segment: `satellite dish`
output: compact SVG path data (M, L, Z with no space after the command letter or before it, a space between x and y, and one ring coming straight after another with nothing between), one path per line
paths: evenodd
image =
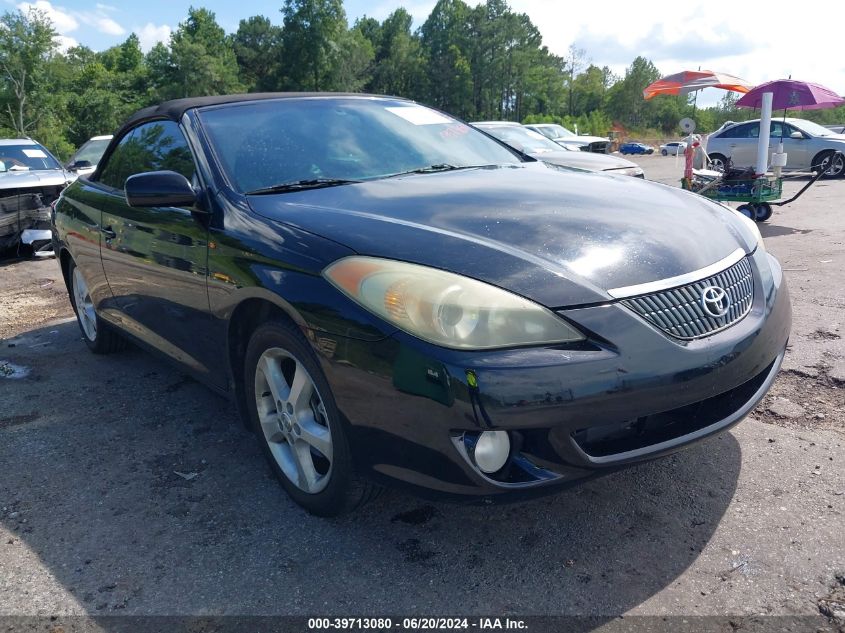
M688 117L683 119L678 123L682 131L688 134L694 132L696 126L695 121Z

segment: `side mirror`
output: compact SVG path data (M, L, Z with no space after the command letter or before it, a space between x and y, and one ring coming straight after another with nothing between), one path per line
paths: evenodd
M154 171L130 176L125 183L125 195L128 205L134 207L178 207L193 206L196 201L196 194L190 182L182 175L172 171Z
M70 171L77 171L80 169L92 167L91 161L86 160L79 160L67 165L66 169Z
M793 131L790 135L790 139L802 140L805 138L802 132L798 131Z

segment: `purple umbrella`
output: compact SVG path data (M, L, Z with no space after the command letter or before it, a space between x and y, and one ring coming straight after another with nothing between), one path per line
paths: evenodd
M845 103L844 99L831 90L820 85L812 83L788 79L771 81L757 86L738 100L736 105L740 107L757 108L761 107L763 93L773 92L772 110L811 110L829 108Z

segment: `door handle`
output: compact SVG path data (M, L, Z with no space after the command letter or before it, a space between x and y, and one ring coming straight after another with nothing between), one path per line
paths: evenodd
M732 144L728 145L732 148L734 148L738 145L734 143L735 144Z
M106 240L114 239L116 236L115 230L114 232L110 226L106 227L101 227L100 232L104 235Z

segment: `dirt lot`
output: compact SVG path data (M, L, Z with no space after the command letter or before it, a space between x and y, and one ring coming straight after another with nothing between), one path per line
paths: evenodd
M820 183L795 204L778 210L762 229L768 249L782 260L793 297L795 324L784 370L764 403L736 429L667 459L634 468L539 501L507 506L482 507L429 503L394 491L352 517L329 521L309 517L286 499L271 479L253 438L242 429L230 404L140 350L101 358L87 353L71 314L56 261L0 262L0 615L375 614L557 614L595 616L612 623L615 616L730 615L728 630L841 630L845 609L845 269L845 180ZM648 177L676 185L681 164L672 157L638 157Z

